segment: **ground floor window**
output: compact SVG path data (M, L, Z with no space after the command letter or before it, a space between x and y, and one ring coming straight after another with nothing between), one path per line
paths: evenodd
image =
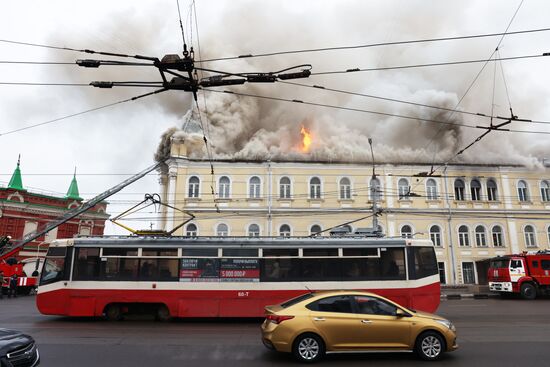
M441 284L446 284L446 280L445 263L443 262L438 262L438 266L440 281Z
M463 283L466 284L475 284L475 280L474 263L472 262L464 262L462 263Z

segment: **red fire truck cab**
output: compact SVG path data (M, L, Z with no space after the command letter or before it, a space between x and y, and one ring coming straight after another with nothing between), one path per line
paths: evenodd
M498 257L491 259L488 274L489 287L491 291L499 292L503 295L518 294L525 299L534 299L539 295L546 295L550 294L550 251L539 251L537 252L525 252L521 254L515 254Z

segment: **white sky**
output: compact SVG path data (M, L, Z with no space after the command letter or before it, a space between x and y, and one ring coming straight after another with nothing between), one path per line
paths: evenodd
M161 134L167 129L178 124L189 103L183 92L169 92L40 127L5 135L12 130L103 105L146 92L142 89L98 89L89 87L18 86L0 85L0 184L7 185L20 153L24 187L65 194L75 165L81 196L88 199L150 165ZM374 1L198 1L196 5L202 51L210 57L306 48L360 44L422 38L453 36L504 31L520 1ZM0 39L115 52L161 56L167 53L182 53L176 1L50 1L0 2ZM313 63L314 71L487 58L491 53L499 38L317 54L304 54L235 62L216 63L209 66L237 71L252 67L268 71L301 63ZM404 71L389 71L384 74L365 73L312 79L311 84L319 82L357 92L371 92L390 97L403 98L412 94L419 88L439 90L461 96L481 66L477 64ZM550 79L547 58L506 62L504 67L514 111L522 117L550 121ZM73 66L47 66L0 64L0 82L88 83L93 80L150 80L156 76L141 69L102 68L89 70ZM70 52L0 43L0 61L71 61L94 56ZM501 46L502 57L550 52L550 32L506 37ZM511 27L510 31L550 27L550 2L542 0L525 0ZM152 174L109 199L108 212L115 215L142 198L144 194L159 192L158 175ZM465 100L464 109L490 113L493 71L490 66ZM550 154L547 136L525 135L509 140L511 150L525 155ZM191 1L180 0L187 36L196 46L197 34L187 16ZM501 81L497 81L496 113L507 116L507 101ZM294 99L293 90L274 85L263 88L267 95L271 87L276 95ZM499 139L488 139L486 147L498 156ZM515 125L515 128L550 131L550 127ZM123 233L109 225L107 233ZM149 227L147 221L134 227ZM345 100L344 106L359 100ZM535 150L522 151L525 145ZM348 114L345 118L356 119Z

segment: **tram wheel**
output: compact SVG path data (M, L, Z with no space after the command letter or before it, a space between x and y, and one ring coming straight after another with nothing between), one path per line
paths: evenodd
M122 320L122 311L120 306L116 304L111 304L106 307L105 312L105 316L107 320L112 321L118 321Z
M170 321L172 317L171 318L170 312L167 306L163 304L159 306L158 307L156 313L156 319L157 321L166 322Z

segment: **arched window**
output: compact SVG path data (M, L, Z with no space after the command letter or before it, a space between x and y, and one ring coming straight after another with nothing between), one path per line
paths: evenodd
M479 247L487 247L486 234L485 227L481 226L483 225L477 225L475 229L476 246Z
M193 223L191 223L186 226L186 236L191 237L196 237L198 233L197 226Z
M260 229L259 225L255 224L251 224L248 228L248 236L251 237L259 237L260 235Z
M541 196L541 201L546 202L550 201L550 186L549 182L545 180L541 182L541 188L540 186Z
M481 185L478 179L473 179L470 184L471 198L471 200L477 201L481 200Z
M310 235L317 236L321 236L322 234L320 233L318 233L322 231L322 229L320 225L312 225L310 229Z
M287 177L282 177L280 180L280 198L283 199L290 199L291 197L291 182L289 178Z
M381 186L379 178L375 178L370 180L370 199L374 201L379 201L381 198Z
M537 246L536 239L536 232L533 226L529 225L526 225L524 229L524 233L525 243L526 247L535 247Z
M404 238L412 238L413 234L411 226L407 225L403 225L401 228L401 237Z
M461 201L465 200L464 195L465 184L463 183L465 182L460 179L456 179L454 183L454 188L455 200L460 201Z
M282 237L290 237L291 235L291 230L289 225L285 224L283 224L282 226L281 224L279 231L279 235Z
M518 198L520 202L525 202L529 201L528 190L526 182L522 180L521 179L518 183L517 189L518 191Z
M489 179L487 182L487 200L492 201L497 201L498 199L497 191L497 187L496 183L493 179Z
M321 182L319 178L318 177L314 177L310 179L310 199L320 199L321 197Z
M230 196L230 179L226 176L222 176L219 180L219 198L229 198Z
M460 226L458 231L459 239L459 246L464 247L470 246L469 241L469 230L467 226L465 225L461 225L463 226Z
M188 193L188 197L191 198L198 198L199 196L200 180L197 176L193 176L189 178Z
M434 245L438 247L441 247L441 229L438 225L435 225L431 226L429 231L430 233L430 238Z
M404 178L402 178L398 180L398 190L399 200L405 199L409 197L410 193L410 188L408 180Z
M350 178L345 177L340 180L339 186L340 188L340 199L351 199L351 183L349 179Z
M261 182L259 177L255 176L250 178L249 183L249 198L260 198L260 192Z
M218 224L216 231L217 235L223 237L228 236L229 232L229 230L227 224L223 223L219 224Z
M437 185L435 180L433 179L429 179L426 181L426 185L427 199L430 200L437 200L438 198Z
M492 229L492 234L493 246L496 247L503 247L504 245L503 236L503 232L501 227L497 225L495 225Z

